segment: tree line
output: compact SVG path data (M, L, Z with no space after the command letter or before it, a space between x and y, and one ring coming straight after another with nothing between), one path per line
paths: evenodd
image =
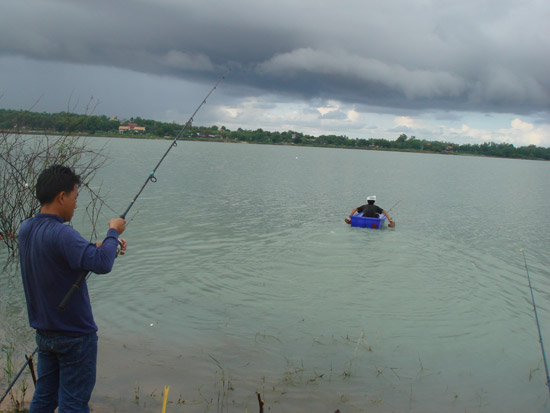
M279 132L264 131L263 129L249 130L238 129L234 131L229 130L223 126L191 126L186 132L184 139L235 142L245 142L263 144L281 144L324 147L388 150L450 154L461 154L526 159L550 160L550 149L533 145L518 147L508 143L459 144L443 141L429 141L402 134L394 140L375 138L350 138L344 135L323 135L316 137L293 131ZM138 117L122 120L101 115L100 116L62 112L50 114L19 110L0 109L0 130L6 131L56 133L72 133L107 136L119 136L119 126L131 123L147 128L145 133L134 133L144 137L157 138L174 138L182 128L182 124L155 121ZM124 136L134 132L126 132Z

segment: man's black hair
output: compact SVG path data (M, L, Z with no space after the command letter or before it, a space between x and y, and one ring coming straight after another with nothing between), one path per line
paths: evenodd
M41 205L51 203L55 198L58 193L63 192L69 193L73 190L75 185L80 185L81 181L80 176L75 173L73 169L60 165L52 165L41 172L37 180L36 187L36 195Z
M376 202L373 200L369 200L366 202L370 205L374 204Z

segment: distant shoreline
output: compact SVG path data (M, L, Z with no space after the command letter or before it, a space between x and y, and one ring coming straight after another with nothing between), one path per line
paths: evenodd
M436 151L392 148L370 147L355 147L331 145L325 145L305 144L281 142L282 143L264 142L250 142L237 140L229 138L211 138L205 137L197 138L186 137L177 139L178 141L199 142L228 143L258 145L283 146L292 147L309 147L335 149L357 150L370 151L393 152L427 154L477 157L501 159L507 159L533 161L543 161L547 162L548 160L542 158L516 157L512 157L467 153L461 153L449 151ZM158 136L135 134L94 134L78 133L68 136L91 138L121 138L141 140L174 140L174 137L167 136L163 137ZM0 130L0 134L4 134L9 133L13 134L26 135L63 136L68 134L66 132L42 131L16 131L18 132Z
M543 147L532 144L520 146L505 142L454 143L448 141L448 137L441 136L440 140L429 140L412 135L401 133L395 139L371 137L367 138L350 137L332 133L315 136L292 130L282 131L272 131L259 128L252 130L235 127L234 131L222 126L194 126L187 123L183 125L173 122L164 122L140 117L121 120L113 116L81 114L67 112L43 113L10 109L0 109L0 128L4 137L10 134L23 134L75 136L96 136L116 138L120 137L142 139L173 139L177 136L189 141L223 142L330 148L376 150L398 152L480 156L484 157L535 160L550 160L550 147Z

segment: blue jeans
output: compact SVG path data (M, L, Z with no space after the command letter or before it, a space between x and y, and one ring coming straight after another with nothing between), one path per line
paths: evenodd
M38 378L29 413L52 413L59 406L58 413L79 412L90 412L88 405L96 380L97 344L98 339L96 333L77 337L43 335L37 331L36 338L38 349L38 363L37 368Z

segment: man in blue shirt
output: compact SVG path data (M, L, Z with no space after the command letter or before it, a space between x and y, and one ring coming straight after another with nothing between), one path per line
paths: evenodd
M53 412L59 405L59 412L89 412L88 404L96 379L97 341L97 328L93 316L85 280L62 312L58 308L59 304L79 276L84 272L103 274L111 272L120 242L122 254L126 248L126 241L118 236L125 230L125 220L121 218L110 219L106 239L95 244L86 240L72 227L64 224L72 219L77 203L80 178L71 168L55 165L46 169L39 175L36 185L36 194L41 206L40 212L22 223L18 236L22 277L30 325L36 329L36 340L38 347L38 379L29 412Z

